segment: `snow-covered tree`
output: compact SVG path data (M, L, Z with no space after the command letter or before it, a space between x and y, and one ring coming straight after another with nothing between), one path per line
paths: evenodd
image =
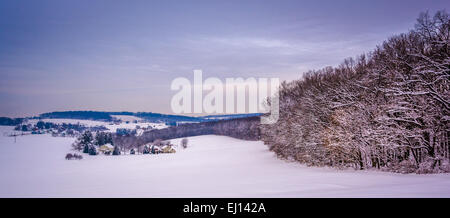
M348 59L335 69L330 67L306 73L301 80L280 84L280 120L275 124L261 126L263 141L282 158L291 159L310 165L326 165L338 167L354 167L358 169L376 168L400 172L430 172L449 171L449 124L450 92L449 79L450 75L449 36L450 28L449 15L442 10L432 17L425 13L421 14L414 30L408 33L392 37L379 46L372 53L353 59Z

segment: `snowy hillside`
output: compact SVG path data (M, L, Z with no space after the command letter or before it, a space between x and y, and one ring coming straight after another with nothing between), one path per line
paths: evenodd
M56 124L64 124L62 123L71 124L80 124L88 127L103 126L107 128L109 132L116 132L117 129L135 129L137 125L142 128L146 128L150 127L154 129L160 129L168 127L165 123L159 123L147 122L133 116L118 116L124 119L122 123L117 124L110 122L98 121L94 120L72 119L28 119L27 123L35 124L39 121L48 122ZM131 122L128 120L137 120L137 123Z
M0 197L450 197L450 174L424 175L406 175L376 172L346 171L318 168L310 168L294 163L290 163L277 159L262 142L244 141L222 136L207 135L189 138L189 147L184 150L178 148L176 154L105 156L91 156L83 155L84 160L64 160L65 153L74 152L69 149L74 138L52 137L48 135L30 135L18 137L16 144L13 137L6 137L5 132L11 132L13 127L0 126ZM177 146L181 140L171 140Z
M137 116L123 115L111 115L113 118L126 122L126 121L131 122L138 121L142 121L142 118L136 117Z

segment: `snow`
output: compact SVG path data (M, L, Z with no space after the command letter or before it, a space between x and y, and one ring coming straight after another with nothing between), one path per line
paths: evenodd
M152 127L154 129L158 129L167 128L167 125L164 123L155 123L143 121L141 120L136 123L130 122L129 123L123 122L119 123L121 124L116 124L109 122L98 121L92 120L70 119L41 119L41 121L45 122L49 122L57 124L63 124L61 123L72 124L78 124L83 125L87 127L103 126L107 128L109 133L110 132L116 132L117 128L128 129L135 129L137 125L138 126L142 128ZM40 120L37 119L30 119L26 122L28 123L35 124ZM128 117L125 119L132 119L133 116L130 116L120 115L120 117Z
M102 145L110 149L114 149L114 146L108 143L104 145Z
M113 117L120 120L125 122L126 121L130 122L137 121L142 121L142 118L136 117L137 116L125 115L110 115Z
M178 148L177 153L152 155L93 156L83 155L83 160L64 160L65 154L71 152L70 147L75 138L52 137L48 135L30 135L17 137L16 144L13 137L8 137L3 133L12 132L12 127L0 126L0 197L450 197L450 174L420 175L407 175L369 171L338 170L323 168L311 168L298 164L277 159L261 141L244 141L228 137L211 135L190 137L187 149ZM174 145L179 145L182 139L170 140Z
M125 123L123 122L119 124L108 124L104 126L109 129L112 132L116 132L116 129L120 128L125 129L134 129L137 127L135 126L140 126L142 128L152 127L154 129L158 129L167 128L167 125L164 123L152 123L148 122L134 123Z

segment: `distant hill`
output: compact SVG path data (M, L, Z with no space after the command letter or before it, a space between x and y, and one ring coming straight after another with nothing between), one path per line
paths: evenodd
M113 121L114 119L113 115L122 115L135 116L143 119L149 122L156 122L154 123L163 122L167 123L190 122L206 122L218 120L226 120L230 119L251 117L258 116L262 115L258 113L248 114L239 114L217 115L212 115L197 117L178 115L173 115L156 113L148 112L130 112L126 111L118 112L87 111L59 111L55 112L44 113L39 116L39 118L62 119L77 119L88 120L109 121Z
M242 118L253 117L260 116L263 114L261 113L250 113L248 114L234 114L216 115L211 115L199 117L202 119L205 120L226 120L231 119Z
M113 117L107 112L91 111L59 111L61 112L56 112L44 113L39 116L41 118L63 119L74 119L91 120L108 121L112 121Z
M146 120L150 122L201 122L204 121L200 118L187 116L179 115L172 115L155 113L147 112L140 112L132 114L132 115Z
M227 120L231 119L253 117L259 116L263 115L259 113L243 114L236 114L214 115L202 116L198 117L178 115L173 115L156 113L148 112L130 112L126 111L118 112L90 111L57 111L55 112L50 112L41 114L36 117L29 117L27 118L40 119L68 119L91 120L110 122L115 120L114 115L122 115L135 116L143 119L149 122L160 123L170 123L170 125L174 125L178 123L189 123L208 122L222 120ZM0 125L7 125L12 126L20 124L25 118L16 118L0 117Z
M14 126L20 124L23 120L23 118L16 118L14 119L6 117L0 117L0 125L10 126Z

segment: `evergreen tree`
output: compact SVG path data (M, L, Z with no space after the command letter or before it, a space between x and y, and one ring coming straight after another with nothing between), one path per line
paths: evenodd
M89 145L85 144L87 145L84 145L83 149L83 153L89 153Z
M36 127L39 129L43 129L45 124L43 121L39 121L38 123L37 121Z
M149 154L150 152L149 147L148 146L144 146L143 154Z
M95 146L89 146L89 155L97 155L97 152Z
M80 144L85 145L90 145L92 144L94 139L93 134L89 131L85 131L81 136L80 140Z
M114 149L112 155L120 155L121 153L118 146L114 146Z

